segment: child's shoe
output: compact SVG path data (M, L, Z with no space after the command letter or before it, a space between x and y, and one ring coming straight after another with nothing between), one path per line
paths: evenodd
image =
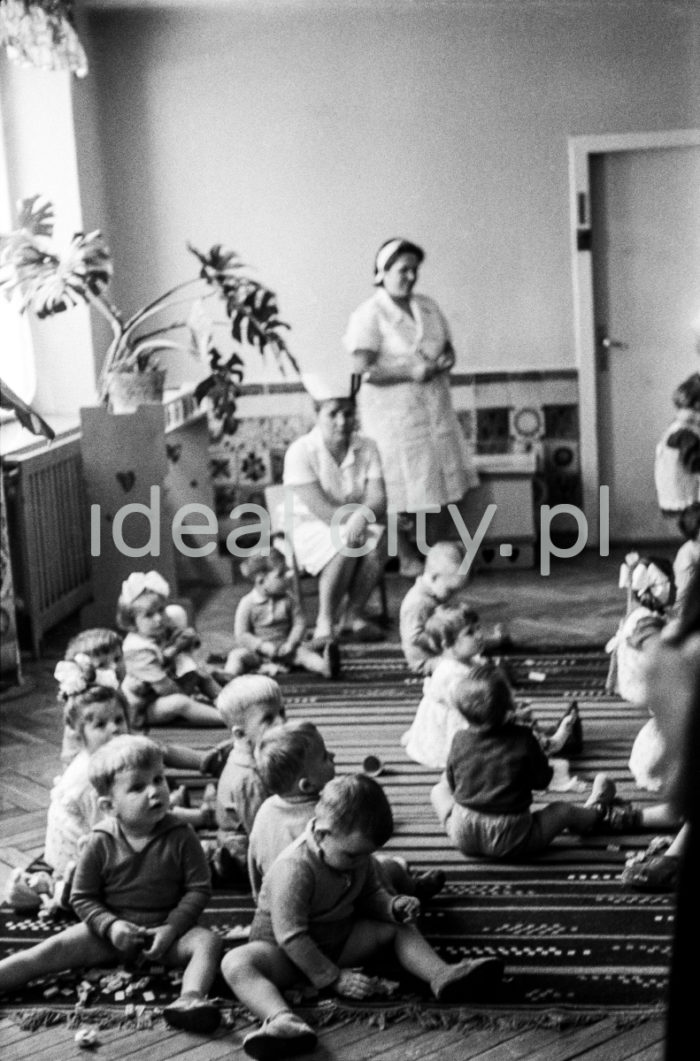
M169 804L171 808L178 807L189 809L191 806L191 802L188 790L186 786L183 784L171 792L169 798Z
M674 891L677 886L680 866L680 861L678 857L659 853L660 848L659 844L653 849L651 844L647 851L628 858L619 880L624 886L636 891L657 892L663 892Z
M617 833L635 831L642 827L642 812L640 808L635 806L630 802L619 799L615 799L605 808L598 825L606 831Z
M163 1009L163 1016L167 1024L177 1029L204 1034L211 1034L219 1027L221 1015L218 1007L200 995L193 992L187 992Z
M476 996L485 997L501 983L505 966L501 959L490 957L470 961L466 959L454 965L449 966L430 982L431 989L437 1001L448 1002L468 1001Z
M317 1036L311 1027L289 1010L283 1010L265 1020L260 1029L250 1033L243 1039L243 1050L248 1056L261 1061L268 1061L309 1052L316 1046Z
M573 701L560 720L554 732L548 739L547 750L548 754L564 756L575 756L581 754L583 747L583 739L582 724L579 713L577 701Z
M412 874L414 886L415 895L422 903L431 899L443 889L446 883L446 873L442 870L430 870Z
M585 805L598 807L602 816L606 808L613 803L616 796L616 786L612 779L605 772L601 772L595 775L590 795Z
M215 830L217 825L216 812L217 789L215 785L208 783L205 788L200 807L201 817L200 828L208 830Z
M218 779L223 771L233 746L233 740L224 740L202 756L200 768L200 773L207 775L211 775Z
M324 665L324 677L330 680L337 680L340 675L341 662L340 657L340 650L336 641L332 639L325 644L322 654Z

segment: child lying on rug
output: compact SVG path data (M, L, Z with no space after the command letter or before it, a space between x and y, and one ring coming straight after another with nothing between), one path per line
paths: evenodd
M224 671L231 677L253 671L271 674L287 671L291 665L332 680L338 677L340 668L339 648L334 640L328 638L321 653L316 651L303 641L306 630L306 622L298 602L289 591L285 557L278 549L272 548L264 555L253 555L241 564L241 571L253 585L251 591L242 598L236 610L234 625L235 646L228 654Z
M448 758L445 774L431 792L433 806L452 844L465 855L498 858L516 858L542 851L564 829L585 834L599 828L618 832L640 824L640 813L636 808L615 799L615 784L605 773L596 775L590 797L584 806L554 801L536 812L531 810L533 790L545 790L553 777L553 769L531 729L513 721L514 703L510 687L502 672L493 663L485 663L457 682L452 690L454 702L467 721L469 727L455 734Z
M329 752L317 727L312 722L290 722L270 729L262 736L255 750L255 757L260 775L270 795L257 812L249 838L248 865L253 894L257 899L264 876L278 855L301 834L314 816L318 799L324 785L335 777L334 754ZM422 901L434 896L445 884L445 873L439 869L417 874L410 872L404 859L382 854L373 856L378 863L381 877L388 890L395 893L415 895Z
M168 618L167 612L170 589L167 582L155 571L133 573L123 582L117 608L117 625L127 633L123 645L125 676L121 686L129 704L132 729L144 730L153 725L165 725L176 722L199 726L221 725L221 719L212 702L220 690L218 683L192 659L192 629L181 629Z
M408 757L430 768L444 769L453 737L457 731L467 728L468 722L452 701L451 688L458 679L468 676L474 667L486 662L481 653L485 640L478 614L465 603L439 605L425 623L424 632L425 640L438 655L435 669L424 678L423 695L410 728L400 738ZM536 721L528 721L547 755L564 755L581 751L582 727L576 706L572 704L550 735L546 734Z
M253 753L256 744L267 730L284 723L285 713L280 687L272 678L262 675L249 674L235 678L224 687L217 699L217 709L232 735L231 749L217 785L216 813L218 828L217 850L213 856L213 864L218 873L234 887L248 888L247 854L249 837L257 812L269 793L259 772Z
M330 987L338 994L357 999L366 998L374 991L373 980L357 968L390 943L401 966L427 983L438 1001L466 1001L479 992L493 991L502 979L503 962L496 958L465 960L451 966L441 959L413 924L421 906L416 897L390 894L381 884L372 855L390 838L393 828L391 808L380 784L362 775L336 778L325 785L314 816L301 836L283 851L265 875L248 943L229 952L222 962L222 972L234 993L263 1023L261 1028L248 1034L243 1043L244 1052L254 1058L282 1057L314 1049L318 1037L311 1027L291 1011L282 992L300 984L311 984L320 989Z
M89 778L97 792L99 808L106 817L94 828L78 862L71 896L72 906L82 921L28 949L20 951L0 961L0 992L15 989L37 978L70 969L87 969L126 960L152 961L183 970L180 998L162 1010L168 1025L192 1031L211 1032L219 1025L219 1009L206 998L216 973L222 945L214 933L196 924L211 894L208 866L200 845L191 827L171 816L160 748L146 737L121 734L96 751L90 762Z

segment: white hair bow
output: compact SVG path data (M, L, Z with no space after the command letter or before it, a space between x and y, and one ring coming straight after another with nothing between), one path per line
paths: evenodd
M619 579L619 588L624 589L631 587L632 572L633 572L640 559L639 553L635 552L631 552L626 555L620 568Z
M156 571L152 570L148 572L134 572L123 582L120 597L122 603L129 605L145 592L153 592L166 599L170 596L170 587L166 580Z

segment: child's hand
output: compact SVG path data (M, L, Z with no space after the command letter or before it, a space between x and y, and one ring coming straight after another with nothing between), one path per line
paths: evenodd
M277 650L277 658L283 660L290 658L296 650L297 646L293 641L287 640L281 644Z
M155 928L150 928L145 930L147 935L152 941L150 946L143 951L143 958L150 960L155 961L163 957L163 956L176 940L177 934L174 928L169 923Z
M262 641L258 646L258 652L266 658L273 660L277 654L277 647L272 641Z
M108 931L108 938L118 951L138 951L147 943L148 933L145 928L124 920L118 920L113 922Z
M397 895L392 902L392 913L397 922L402 923L409 923L415 921L420 913L421 907L419 899L413 896L405 895Z
M357 970L351 969L343 969L333 987L336 993L351 998L360 999L370 997L374 992L374 979Z

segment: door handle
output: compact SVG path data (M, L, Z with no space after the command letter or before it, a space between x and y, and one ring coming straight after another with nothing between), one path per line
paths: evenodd
M625 342L614 340L607 336L603 336L600 341L602 347L606 350L616 349L625 350L629 348L629 345Z

